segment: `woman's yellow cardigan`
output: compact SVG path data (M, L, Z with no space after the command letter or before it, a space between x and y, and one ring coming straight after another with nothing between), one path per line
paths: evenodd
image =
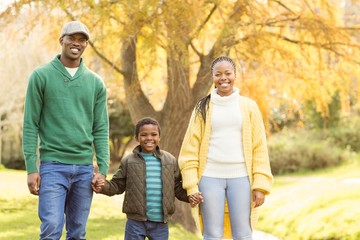
M270 188L272 184L273 178L271 171L267 147L265 130L263 120L257 104L252 100L246 97L240 96L240 108L242 113L243 121L242 133L243 139L243 147L246 165L252 190L257 189L263 191L266 195L270 193ZM206 115L206 122L204 122L200 114L194 110L193 111L182 145L179 156L179 166L182 174L183 188L187 190L187 194L190 195L199 192L198 184L204 170L207 159L209 141L211 130L211 118L213 106L210 100L208 111ZM231 238L231 232L230 221L227 207L226 206L224 224L224 238ZM251 213L251 226L253 230L258 218L258 208L254 208L254 204L251 204L252 208ZM200 211L193 211L195 220L202 231Z

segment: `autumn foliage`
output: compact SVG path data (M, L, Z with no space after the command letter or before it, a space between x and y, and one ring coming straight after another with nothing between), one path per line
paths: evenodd
M91 35L91 51L86 52L88 66L102 75L106 81L110 91L125 102L133 121L145 116L151 116L158 119L162 127L162 147L177 155L188 120L195 103L209 92L212 87L209 71L210 62L219 55L228 55L237 62L237 84L242 94L256 100L262 111L269 134L273 131L278 131L284 126L284 122L292 122L293 126L302 127L307 124L307 106L309 105L325 119L330 115L329 106L336 95L338 98L340 115L350 115L359 112L360 74L358 57L360 48L356 18L351 18L353 9L351 4L359 4L355 1L340 6L338 1L318 0L258 0L250 1L242 0L186 1L180 0L164 1L146 0L140 1L112 0L60 1L18 0L0 14L0 29L7 29L8 33L14 34L14 28L5 28L10 24L20 24L24 39L30 36L34 27L42 26L43 44L53 48L58 39L61 26L67 20L80 20L90 27ZM11 112L19 111L20 107L4 108L5 100L0 100L1 119ZM192 222L186 223L178 218L189 229L193 228ZM186 208L180 207L179 214L186 214ZM323 127L328 127L325 120Z

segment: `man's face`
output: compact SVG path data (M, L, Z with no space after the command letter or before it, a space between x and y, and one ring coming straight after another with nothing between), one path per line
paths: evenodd
M62 57L63 57L69 60L74 61L79 60L81 57L88 44L88 40L87 40L85 35L81 33L75 33L77 34L70 35L66 35L60 38L60 43L62 47Z

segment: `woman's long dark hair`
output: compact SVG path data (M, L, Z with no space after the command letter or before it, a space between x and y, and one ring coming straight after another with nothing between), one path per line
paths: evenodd
M196 112L201 115L202 118L205 123L206 121L206 115L209 105L211 94L210 94L199 100L195 107ZM233 66L235 77L236 75L236 66L234 62L231 58L224 56L220 56L213 61L211 65L211 78L213 75L213 69L216 64L220 62L225 61L229 62Z

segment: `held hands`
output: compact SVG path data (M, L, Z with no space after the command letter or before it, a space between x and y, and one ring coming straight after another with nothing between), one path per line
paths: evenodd
M199 192L188 196L189 201L192 208L196 207L196 206L202 202L204 202L203 195L202 197L201 192Z
M99 193L102 191L105 185L106 181L106 177L103 175L99 173L94 173L94 175L92 181L92 188L94 192Z

